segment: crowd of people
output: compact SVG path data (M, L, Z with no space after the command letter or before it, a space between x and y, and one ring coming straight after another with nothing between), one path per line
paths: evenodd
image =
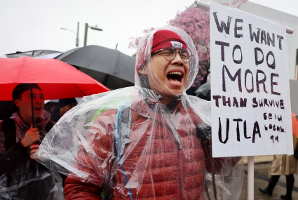
M243 181L243 166L240 161L241 157L211 158L211 144L210 103L194 96L187 95L186 91L192 84L198 71L198 56L192 39L181 29L170 26L165 26L148 33L141 39L137 52L135 71L135 86L99 94L84 97L77 106L76 99L61 99L52 114L44 110L44 100L42 90L38 84L20 84L16 86L12 94L13 99L12 118L0 121L0 199L28 199L32 200L71 199L182 199L188 200L195 199L239 199ZM269 185L267 189L261 191L270 194L274 188ZM286 199L290 199L288 192Z

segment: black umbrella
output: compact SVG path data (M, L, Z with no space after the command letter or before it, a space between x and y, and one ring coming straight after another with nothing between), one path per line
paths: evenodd
M196 96L206 100L209 101L211 101L211 84L212 83L208 82L204 84L199 87L195 92Z
M26 56L40 58L53 58L59 56L62 52L51 50L33 50L29 51L24 51L26 52L17 51L16 53L12 53L6 54L3 56L0 57L14 58L18 58Z
M122 53L120 51L99 46L95 45L92 45L74 49L73 49L64 53L54 59L57 59L67 63L77 68L81 71L87 74L103 84L110 89L114 89L121 88L134 85L134 76L135 62L135 58Z

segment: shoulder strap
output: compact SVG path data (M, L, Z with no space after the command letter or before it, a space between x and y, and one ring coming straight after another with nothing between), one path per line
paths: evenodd
M15 121L12 119L4 119L2 123L2 127L5 138L5 143L4 143L6 150L8 149L14 145L16 141L16 128Z
M119 165L120 165L124 180L127 186L128 181L123 164L124 163L120 163L121 158L122 156L120 146L121 140L124 135L120 133L122 132L120 131L124 129L125 128L121 126L121 122L125 122L129 124L128 126L131 127L131 112L129 107L125 107L124 104L118 109L115 127L115 135L116 151L117 155L116 159L118 160ZM130 189L128 186L127 188L130 199L131 200L133 200L132 194ZM125 117L128 116L130 117ZM130 128L129 129L130 131Z

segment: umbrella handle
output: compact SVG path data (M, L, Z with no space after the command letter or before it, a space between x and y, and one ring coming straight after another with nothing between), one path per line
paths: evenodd
M32 125L33 129L35 126L34 115L33 100L33 95L32 88L30 88L30 90L31 96L30 94L31 98L31 106L32 110L31 108L32 112ZM38 141L37 141L33 144L40 144L41 143L40 140Z
M30 87L30 91L31 95L30 94L31 99L31 103L32 117L32 127L35 127L34 118L34 114L33 101L33 94L32 87Z

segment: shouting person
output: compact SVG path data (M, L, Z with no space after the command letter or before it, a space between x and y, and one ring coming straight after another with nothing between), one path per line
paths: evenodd
M209 196L206 183L211 181L207 175L214 174L225 174L230 175L229 184L242 178L233 179L233 167L241 158L212 159L210 152L210 103L195 97L186 95L186 91L192 84L198 71L198 57L192 40L183 30L170 26L165 26L147 34L141 39L137 53L135 72L135 86L87 97L83 100L56 124L46 139L52 142L42 142L42 148L36 152L37 157L48 159L52 162L43 162L51 169L66 173L70 172L65 182L64 194L66 199L179 199L183 200L204 199L204 195ZM237 195L230 191L231 187L225 187L221 195L229 199L237 198ZM241 191L242 183L235 183L237 189ZM224 179L216 181L221 183ZM222 182L221 187L226 186Z

